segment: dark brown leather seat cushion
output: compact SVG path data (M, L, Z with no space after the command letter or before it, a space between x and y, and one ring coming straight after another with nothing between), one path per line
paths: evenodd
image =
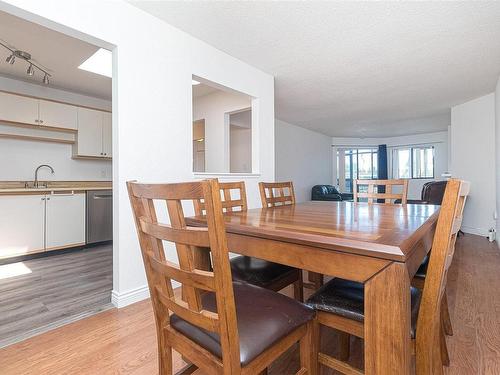
M294 330L314 318L315 312L312 308L285 296L269 290L241 282L233 282L240 346L240 362L244 367L268 348ZM221 359L222 357L219 335L194 326L174 314L171 318L171 326ZM202 298L203 307L209 311L216 312L215 294L211 293L205 293Z
M231 268L233 280L242 281L265 288L267 288L273 283L282 278L288 277L292 273L299 272L295 268L280 264L267 261L260 259L247 256L238 256L231 259Z
M364 285L361 283L335 278L324 285L308 299L306 304L318 310L336 314L360 322L364 322ZM421 297L421 292L417 289L411 286L411 337L415 338L416 326Z
M429 255L427 255L417 271L414 277L425 279L426 276L429 263Z

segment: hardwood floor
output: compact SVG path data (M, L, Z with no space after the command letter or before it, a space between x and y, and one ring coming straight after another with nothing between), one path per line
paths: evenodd
M106 245L96 247L9 264L0 265L0 348L12 343L106 309L111 308L112 270L112 245ZM4 277L9 271L12 277ZM21 273L15 277L17 270Z
M152 310L149 301L144 301L119 310L113 309L40 335L0 350L0 371L1 375L36 374L135 374L157 374L156 339ZM445 372L449 375L489 375L500 374L500 253L496 244L492 244L482 237L467 235L459 237L454 263L450 271L448 294L455 335L448 338L451 361L451 365ZM298 367L297 347L282 356L270 369L269 375L292 374ZM362 350L361 340L353 338L351 342L352 364L361 366ZM335 352L335 334L328 332L323 343L327 352ZM177 354L175 358L176 369L180 369L184 364ZM286 291L292 296L292 288Z

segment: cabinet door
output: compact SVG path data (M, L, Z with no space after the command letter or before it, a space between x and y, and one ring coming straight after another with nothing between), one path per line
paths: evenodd
M0 92L0 120L22 123L37 125L39 124L38 107L38 100L17 95L9 94Z
M13 195L11 196L0 196L0 258L3 258L35 252L44 251L44 236L45 230L44 226L45 204L45 195Z
M77 194L55 194L47 195L46 222L46 249L48 250L76 245L80 245L85 243L85 193L79 193Z
M103 124L102 128L103 134L102 138L103 140L103 152L105 157L112 157L112 115L111 113L103 112Z
M44 126L56 127L61 128L75 130L77 129L77 116L78 110L76 106L58 103L53 102L44 100L39 100L39 123Z
M77 154L80 156L86 156L103 157L102 140L102 122L103 120L101 111L92 110L83 108L78 108L78 123L77 146Z

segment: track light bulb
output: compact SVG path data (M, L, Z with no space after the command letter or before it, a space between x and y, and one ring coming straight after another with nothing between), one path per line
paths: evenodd
M30 76L33 76L34 74L34 69L32 64L30 64L27 70L27 74Z
M6 62L12 64L10 65L14 64L15 60L15 58L14 54L12 54L8 56L6 60Z
M43 83L47 85L49 84L49 78L47 74L45 74L43 79Z

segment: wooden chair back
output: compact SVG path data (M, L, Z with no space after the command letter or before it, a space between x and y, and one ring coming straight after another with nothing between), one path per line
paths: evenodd
M208 180L200 182L169 184L141 184L134 182L127 183L153 306L157 328L160 359L160 370L165 364L161 362L161 358L172 343L168 343L164 335L175 330L170 327L169 312L172 312L191 324L208 331L217 333L220 337L224 370L230 373L239 373L241 368L235 306L225 228L223 219L219 185L217 180ZM207 221L207 228L190 227L186 225L182 202L203 200ZM194 253L200 249L211 251L213 267L213 272L197 269ZM215 293L217 305L217 313L204 310L201 301L202 291ZM163 241L175 243L178 264L166 260ZM157 206L161 201L165 202L170 224L158 223ZM182 284L183 298L176 298L173 291L172 279ZM198 349L200 354L207 351ZM191 346L197 345L190 341ZM167 371L160 373L172 373Z
M441 206L433 241L429 264L426 276L420 308L417 326L416 344L417 364L417 374L437 374L442 373L442 365L439 348L441 324L440 314L441 302L445 289L448 270L452 262L458 232L461 226L466 199L470 189L470 182L452 179L448 181Z
M272 183L260 182L259 187L262 205L264 208L295 204L295 197L293 185L292 180L287 182L276 182Z
M243 211L247 211L248 207L247 202L246 190L244 181L240 181L238 182L231 182L219 183L219 186L222 197L222 203L223 212ZM205 215L205 207L203 199L194 200L195 215ZM236 196L232 193L236 193L237 192Z
M384 200L386 204L393 203L395 200L400 199L402 204L407 204L408 186L408 179L375 180L369 180L357 179L359 180L354 180L353 193L354 202L358 202L358 198L367 198L368 203L373 203L375 198L375 204L379 200ZM403 190L399 193L394 193L392 188L396 186L401 186ZM367 186L367 192L359 192L359 186ZM385 192L380 192L380 186L385 188Z

